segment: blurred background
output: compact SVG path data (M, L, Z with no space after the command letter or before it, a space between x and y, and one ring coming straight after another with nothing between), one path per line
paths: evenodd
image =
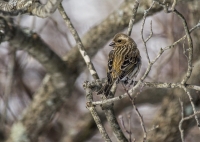
M46 73L42 65L24 51L14 51L6 41L0 45L0 137L0 141L4 139L8 134L11 127L20 117L23 111L31 102ZM143 117L147 130L149 130L148 135L151 141L178 142L180 138L180 134L178 130L178 123L180 119L181 110L179 98L183 99L185 104L185 111L188 115L192 113L191 107L185 93L178 89L162 89L148 88L144 87L136 100L136 105ZM52 120L52 121L44 131L38 140L41 142L103 142L100 134L95 126L91 125L93 121L89 112L85 106L85 93L82 86L85 80L93 81L86 67L83 72L78 76L74 86L73 92L70 98ZM65 24L57 10L53 15L44 19L28 15L22 15L15 18L15 23L22 27L30 29L39 34L42 39L61 57L68 53L76 44L74 39ZM119 6L125 1L121 0L88 0L84 1L74 0L66 0L62 2L66 12L70 18L81 38L85 34L92 28L100 24L108 16L113 12L118 10ZM144 28L144 37L147 38L151 32L150 22L152 22L153 37L146 43L151 60L155 58L159 52L161 47L163 48L171 44L180 38L185 34L181 20L174 14L169 14L161 11L147 17ZM166 51L154 65L145 81L154 82L180 82L187 69L187 59L183 50L188 48L186 39L184 42L179 43L176 47ZM140 122L128 98L126 98L114 104L117 117L121 126L124 121L126 129L131 129L132 137L138 141L142 139L143 135ZM194 27L200 19L200 4L199 0L179 2L176 7L184 16L188 23L189 28ZM105 79L107 64L108 54L112 48L108 46L111 39L107 39L107 44L99 49L91 59L100 77ZM142 57L142 66L139 74L136 80L140 78L144 73L148 65L143 43L141 37L141 33L142 19L134 24L131 36L136 42ZM193 74L188 83L200 85L200 81L198 72L200 67L199 65L200 43L200 33L198 29L192 33L194 47L194 69ZM186 142L197 142L200 137L199 131L194 120L190 120L185 125L185 130ZM112 140L115 141L113 134L103 115L100 107L96 109L100 112L106 128ZM191 91L193 97L198 110L200 94L196 91ZM116 96L120 95L125 93L121 85L118 85ZM87 129L92 129L94 133L84 134L83 132L87 133ZM94 100L99 100L101 97L94 94ZM126 33L128 28L124 28L121 32ZM126 136L128 136L123 127L122 128ZM160 127L152 130L150 130L156 126ZM164 132L172 131L168 135ZM85 132L80 130L85 128ZM87 127L82 127L88 124Z

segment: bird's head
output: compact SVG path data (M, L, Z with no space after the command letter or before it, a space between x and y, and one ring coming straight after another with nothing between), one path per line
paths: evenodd
M122 47L129 44L134 43L135 43L132 38L127 35L122 33L119 33L115 35L112 41L109 45L109 46L116 47Z

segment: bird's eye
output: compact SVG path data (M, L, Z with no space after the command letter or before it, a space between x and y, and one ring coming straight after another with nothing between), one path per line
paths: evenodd
M122 41L120 40L116 41L120 43Z

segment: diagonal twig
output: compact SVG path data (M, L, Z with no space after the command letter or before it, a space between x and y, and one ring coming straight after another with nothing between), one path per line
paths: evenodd
M127 34L129 36L131 36L131 34L134 22L135 22L136 15L139 5L139 4L138 0L135 0L134 6L133 9L132 16L129 23Z
M129 98L136 113L137 114L140 121L141 126L143 131L143 142L145 142L147 139L147 132L145 127L143 118L135 104L135 97L134 100L128 91L125 87L123 83L122 86L128 95Z
M86 63L91 75L92 75L94 79L99 79L98 75L92 63L90 58L87 54L84 49L84 47L77 32L74 27L70 20L70 19L64 10L63 6L62 5L61 3L58 8L61 15L69 29L71 33L74 37L76 41L78 48L82 56Z

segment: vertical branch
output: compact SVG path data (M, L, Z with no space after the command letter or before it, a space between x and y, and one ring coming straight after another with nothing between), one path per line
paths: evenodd
M114 110L113 107L113 103L109 103L105 105L102 105L102 108L105 114L106 118L108 121L108 122L110 125L114 134L118 141L123 142L128 142L127 138L124 135L121 129L116 117L115 116ZM116 83L114 83L111 89L110 97L113 98L116 90L116 86L117 87ZM107 99L104 95L103 97L103 101L106 101Z
M193 48L192 37L191 37L189 29L186 21L183 15L175 9L172 11L168 10L168 6L162 4L156 1L157 3L166 9L166 12L174 12L181 20L183 24L184 29L186 34L187 39L189 48L188 49L187 51L189 52L188 55L188 67L187 72L181 83L181 84L185 84L188 80L190 77L192 73L192 68L193 68L192 64L193 54Z
M150 9L145 10L144 13L143 20L141 28L141 35L143 43L145 47L145 51L147 56L148 62L149 64L151 62L150 59L148 52L146 42L147 44L147 41L151 38L148 37L145 41L144 36L144 26L148 12L149 12L155 3L154 0L153 2L149 8ZM152 22L151 25L151 33L153 33L152 30ZM149 34L152 35L150 37L153 35Z
M182 121L184 118L184 112L183 103L179 97L179 101L181 106L181 121L179 123L179 132L180 130L181 138L182 142L184 142L184 130L182 129L182 125L183 121Z
M61 15L69 29L71 33L75 39L76 42L79 50L82 56L85 61L90 72L94 79L99 79L98 75L92 63L90 58L87 54L84 49L84 47L78 34L70 20L70 19L64 10L64 9L61 3L60 4L58 8L59 11Z
M194 117L198 114L200 113L200 111L197 111L193 114L187 117L184 117L184 115L183 111L184 111L183 107L183 103L180 99L179 101L181 105L181 112L182 110L181 115L182 117L180 122L179 123L179 130L181 134L181 141L184 142L184 130L182 128L183 122L190 119Z
M121 124L124 130L129 136L129 142L132 142L131 135L131 128L130 121L130 117L129 116L131 115L128 116L129 120L129 132L125 127L123 117L124 116L120 116L119 119L121 120Z
M92 116L98 128L100 133L101 133L101 135L105 142L111 142L111 141L107 133L106 132L106 131L102 124L100 117L99 117L95 108L92 104L91 102L93 101L92 92L92 90L88 87L88 83L90 82L85 82L84 85L83 85L86 92L87 106L86 106L91 113Z
M115 136L118 140L118 141L123 142L128 142L128 141L124 135L118 123L114 113L114 110L111 103L110 105L106 106L104 105L103 109L109 124L110 124L113 132Z
M193 99L190 93L186 87L184 86L182 86L182 88L188 96L193 110L194 114L196 114L196 112L197 112L194 104ZM197 115L194 116L196 120L197 126L199 129L200 131L200 125Z
M143 142L145 142L147 138L147 132L145 127L143 118L135 104L135 98L133 99L131 95L130 95L128 91L123 84L122 85L124 89L128 95L129 98L131 102L133 107L134 107L136 114L137 114L140 121L140 122L143 132L144 136L143 134Z
M181 121L179 122L179 129L181 133L181 140L182 140L182 142L184 142L184 136L183 133L184 132L182 128L182 125L184 121L191 119L191 118L195 117L197 114L200 114L200 111L198 111L195 113L189 116L184 118L182 117ZM182 104L181 104L182 105ZM182 106L181 107L182 107Z
M132 134L131 129L131 114L128 115L129 121L129 138L130 142L132 141L131 134Z
M183 24L186 35L188 42L189 49L188 50L189 54L188 52L188 67L186 75L183 79L181 83L181 84L185 84L190 77L191 76L193 65L192 67L193 53L193 45L192 40L188 26L186 21L182 14L180 13L179 13L175 8L174 13L176 13L181 20Z
M139 4L138 0L135 0L134 7L133 8L133 12L131 13L133 13L129 23L127 34L129 36L131 36L131 34L134 22L135 22L136 15L139 5Z

